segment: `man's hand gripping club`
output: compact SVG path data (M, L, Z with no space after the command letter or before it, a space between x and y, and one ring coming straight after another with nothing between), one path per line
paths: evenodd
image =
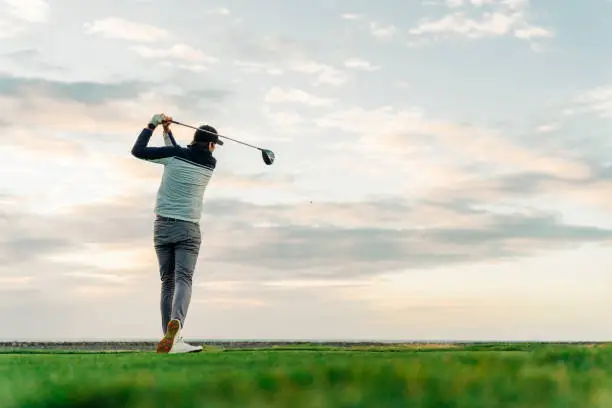
M167 131L171 123L172 119L173 118L162 113L160 114L155 114L151 119L149 123L152 127L156 127L160 125L163 125L165 131L166 130Z

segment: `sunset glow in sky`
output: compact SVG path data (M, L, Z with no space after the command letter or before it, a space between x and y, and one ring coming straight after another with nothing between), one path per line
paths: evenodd
M153 114L163 112L191 125L212 124L223 134L274 150L277 162L267 167L255 150L228 141L214 152L219 163L204 198L202 245L185 333L186 338L472 340L610 340L612 327L608 312L612 306L612 60L607 39L612 38L612 1L562 2L550 0L411 0L218 1L96 0L90 1L0 0L0 299L4 327L0 339L41 339L158 338L161 332L159 312L159 273L152 243L154 199L164 167L131 157L134 140ZM176 140L188 144L193 130L174 126ZM163 146L160 128L150 143Z

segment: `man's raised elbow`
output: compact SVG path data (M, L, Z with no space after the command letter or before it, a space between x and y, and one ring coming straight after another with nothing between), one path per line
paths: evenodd
M137 147L139 146L134 146L131 151L132 156L133 156L136 158L142 159L143 157L143 150L139 148Z

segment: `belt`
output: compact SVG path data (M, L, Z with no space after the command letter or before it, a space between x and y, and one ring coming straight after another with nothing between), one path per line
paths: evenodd
M184 220L173 218L167 217L157 214L156 213L156 218L159 220L165 221L176 222L182 222L189 223L193 224L198 225L198 223L191 221Z
M156 218L160 220L171 221L182 221L175 218L171 218L163 216L156 214Z

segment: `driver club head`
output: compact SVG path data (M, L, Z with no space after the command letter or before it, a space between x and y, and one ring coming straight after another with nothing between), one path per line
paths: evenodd
M274 153L271 151L266 149L262 149L262 158L266 165L270 165L274 163L275 157Z

